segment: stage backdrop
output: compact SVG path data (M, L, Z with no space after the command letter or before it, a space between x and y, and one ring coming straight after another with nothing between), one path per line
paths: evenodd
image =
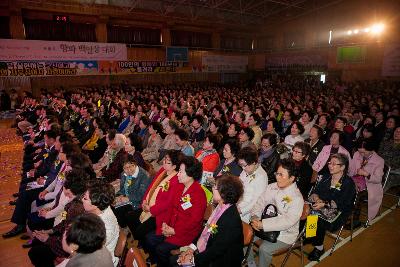
M109 60L118 61L127 60L127 49L125 44L107 43L74 42L58 41L23 40L10 39L0 39L0 61L9 61L48 60L57 61L74 60L78 60L82 61L87 60Z

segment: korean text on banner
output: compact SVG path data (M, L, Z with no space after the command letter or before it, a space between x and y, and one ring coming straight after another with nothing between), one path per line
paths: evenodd
M82 61L87 60L105 60L120 61L127 60L127 49L125 44L107 43L76 42L58 41L23 40L6 39L0 39L0 61L24 61L37 60L56 61L78 60Z

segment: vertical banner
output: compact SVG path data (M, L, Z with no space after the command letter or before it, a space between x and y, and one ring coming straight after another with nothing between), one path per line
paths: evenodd
M392 44L394 45L389 45L385 46L383 61L382 68L382 76L390 76L399 77L400 75L400 44Z

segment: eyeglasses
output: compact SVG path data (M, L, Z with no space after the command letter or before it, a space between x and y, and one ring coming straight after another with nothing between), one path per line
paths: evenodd
M240 167L244 168L248 166L250 164L244 163L238 162L240 163L238 163Z
M283 175L283 173L275 172L275 174L274 172L275 176L277 176L282 177Z

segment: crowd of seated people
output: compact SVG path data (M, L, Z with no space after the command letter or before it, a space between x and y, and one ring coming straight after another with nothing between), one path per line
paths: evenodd
M16 226L2 236L6 238L26 233L20 237L29 240L23 247L30 248L29 255L34 266L70 266L80 258L91 258L80 254L100 253L106 259L101 266L118 265L114 252L119 233L119 227L129 229L141 248L149 255L148 261L161 266L187 265L206 266L239 266L243 257L243 238L241 222L250 224L257 231L280 231L275 243L263 240L259 250L259 266L267 266L271 261L273 252L293 242L304 224L300 219L305 205L310 205L311 210L327 220L319 221L317 235L312 241L315 248L308 258L317 261L324 252L323 242L325 230L335 230L346 223L351 211L355 210L358 225L360 205L368 199L368 217L370 221L376 217L383 198L382 177L385 163L399 170L400 127L399 122L399 101L395 94L395 84L378 82L347 84L346 92L336 93L337 83L322 84L312 79L275 79L254 87L241 85L195 84L130 86L125 83L118 86L90 88L76 88L70 91L61 89L51 93L43 93L39 100L27 94L18 113L17 130L24 142L23 172L19 189L10 204L15 206L12 221ZM87 249L72 232L91 223L105 226L104 247ZM276 217L262 218L264 207L274 204L279 213ZM210 216L205 218L207 206L215 207ZM353 207L356 191L360 194L360 201ZM367 88L380 88L382 91L372 91ZM101 223L95 221L94 215L100 218ZM392 177L398 180L400 171ZM83 213L93 214L86 218Z

